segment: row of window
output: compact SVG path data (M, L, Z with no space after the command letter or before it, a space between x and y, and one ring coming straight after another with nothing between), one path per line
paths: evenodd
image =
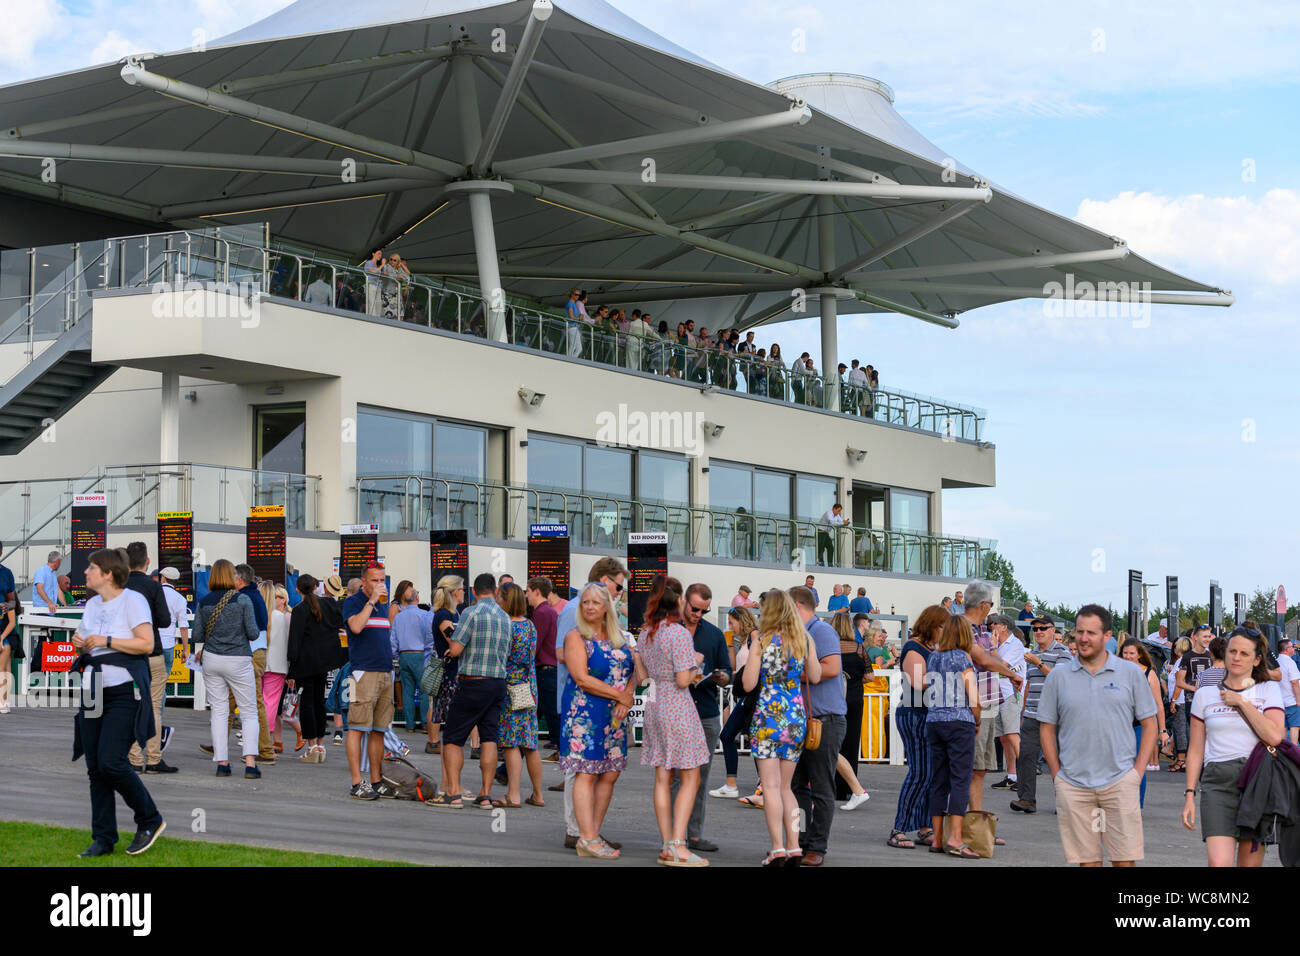
M359 412L357 435L357 475L363 478L391 476L453 476L474 482L505 483L504 430L367 407ZM529 434L527 480L529 487L595 496L686 506L691 504L689 458L664 452L603 446L576 439ZM709 506L711 510L817 519L838 499L835 478L715 460L708 465ZM852 507L844 516L856 526L929 532L930 494L923 492L855 484ZM490 450L502 449L496 457Z

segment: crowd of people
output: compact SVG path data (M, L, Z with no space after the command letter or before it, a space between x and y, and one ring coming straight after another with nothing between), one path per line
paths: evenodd
M725 327L714 332L690 319L671 325L641 310L600 305L588 307L586 291L573 288L567 298L564 320L548 321L536 314L509 311L505 333L511 341L542 350L715 387L824 408L835 399L841 411L865 417L877 417L878 370L857 360L839 364L834 373L818 369L807 351L787 363L777 342L766 348L758 346L754 332ZM270 276L270 293L383 318L447 327L435 304L432 316L427 296L413 293L411 267L401 255L376 247L354 272L312 267L306 270L300 290L295 260L282 256ZM470 316L455 315L455 329L486 335L481 313Z
M1164 755L1187 778L1182 824L1200 827L1210 865L1260 865L1265 846L1289 840L1277 803L1291 800L1278 762L1258 759L1263 749L1300 764L1300 675L1290 641L1280 640L1276 656L1252 621L1218 637L1200 623L1172 642L1164 626L1147 640L1169 644L1167 663L1154 662L1147 643L1114 631L1106 608L1083 606L1067 636L1028 603L1017 621L995 610L990 587L980 580L921 612L901 648L888 648L865 594L835 584L826 620L812 575L801 586L755 594L741 586L727 611L728 634L708 621L714 599L708 585L657 575L636 637L626 628L626 569L617 558L599 558L575 596L564 597L545 579L478 574L469 592L459 576L441 577L428 604L409 579L388 591L388 570L374 561L353 581L296 575L294 604L286 589L224 559L213 562L191 626L173 567L149 573L148 547L138 542L90 555L85 610L73 640L89 695L77 717L74 751L87 759L92 811L91 857L112 853L117 840L115 794L134 812L137 831L126 852L145 852L166 826L141 777L177 772L161 758L171 735L161 718L173 655L203 671L211 741L200 745L222 777L231 775L230 735L237 734L246 777L256 779L291 746L305 764L324 764L330 738L344 746L352 799L397 798L384 761L408 751L392 729L399 702L408 732L427 734L426 752L441 756L439 778L422 798L435 809L544 807L543 761L563 769L564 845L585 859L617 860L622 846L604 834L607 811L629 757L637 689L649 684L641 723L640 762L653 768L653 801L663 865L700 868L719 847L704 834L708 797L729 798L762 810L770 845L762 866L820 866L829 852L834 815L869 800L857 773L865 679L894 666L903 689L892 715L908 764L886 846L978 860L1006 841L993 830L981 852L971 845L970 819L985 812L985 776L1003 761L1006 773L990 789L1011 791L1013 812L1035 814L1041 772L1050 774L1064 858L1080 865L1131 865L1142 858L1145 779ZM747 740L759 786L742 797L737 782L740 738ZM712 757L721 744L727 780L710 791ZM477 787L462 781L469 749L479 762ZM48 608L59 602L43 585L36 598ZM10 616L17 603L9 581L2 581Z

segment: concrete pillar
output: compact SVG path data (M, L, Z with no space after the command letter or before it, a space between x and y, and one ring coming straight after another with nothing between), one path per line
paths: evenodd
M166 371L161 374L161 391L160 442L159 463L165 465L174 465L180 461L180 379L179 372ZM159 511L179 511L179 478L173 474L160 475L159 490ZM178 470L173 467L161 470L174 473Z
M827 290L820 295L821 332L821 374L827 379L833 381L838 363L837 328L837 300L833 291ZM828 273L835 268L834 229L834 199L830 196L820 196L817 203L818 215L818 238L819 268ZM830 393L826 398L826 408L839 409L839 388L828 385Z

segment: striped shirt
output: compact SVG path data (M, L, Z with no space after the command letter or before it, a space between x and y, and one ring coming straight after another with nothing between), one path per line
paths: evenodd
M1023 716L1036 719L1038 715L1038 706L1047 674L1041 668L1026 661L1027 669L1025 691L1026 696ZM1054 640L1053 644L1044 650L1035 646L1032 652L1050 669L1073 658L1068 647L1058 640Z
M479 597L461 616L450 638L450 642L465 645L459 660L458 675L505 679L507 658L512 644L512 630L510 618L492 597Z
M981 707L990 707L1000 704L1003 700L999 681L999 675L995 672L984 669L974 664ZM972 625L974 642L993 656L997 656L997 644L990 630L984 624Z

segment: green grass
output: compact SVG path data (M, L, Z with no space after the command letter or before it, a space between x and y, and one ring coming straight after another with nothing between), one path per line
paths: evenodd
M101 867L232 867L236 866L323 867L414 866L408 863L326 854L292 851L225 843L214 843L174 838L167 831L144 855L126 856L125 849L133 832L128 828L122 831L114 853L105 857L83 859L76 856L90 844L89 831L22 822L0 821L0 866L11 867L68 866Z

